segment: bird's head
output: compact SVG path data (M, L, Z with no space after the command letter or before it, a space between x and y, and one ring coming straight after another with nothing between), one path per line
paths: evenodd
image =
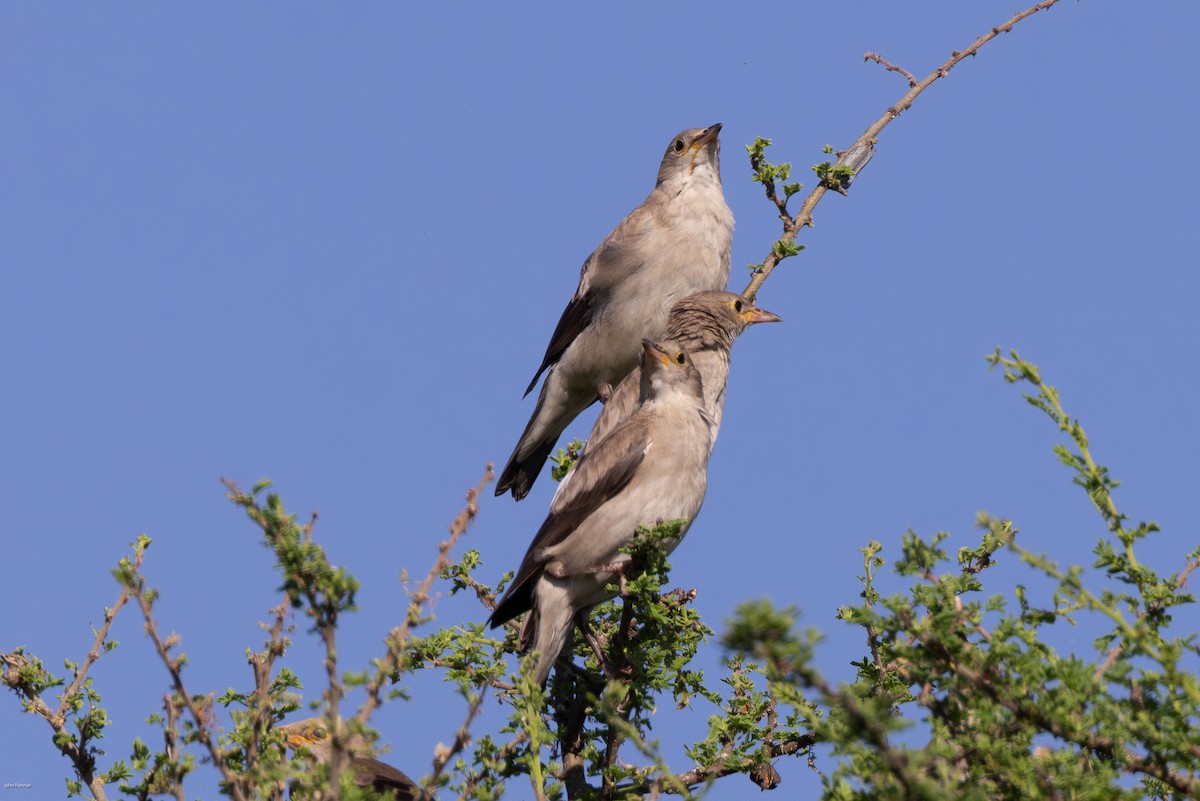
M398 801L410 801L419 795L420 789L410 778L397 768L365 755L368 749L362 736L356 733L348 736L346 746L355 783L361 787L372 786L379 792L392 792ZM310 758L318 762L328 762L331 758L332 744L327 720L321 718L310 718L278 727L285 735L287 744L295 750L304 749Z
M666 393L675 392L682 392L697 398L703 397L701 376L687 351L677 342L670 340L659 342L643 339L643 360L641 392L643 399L659 397Z
M285 735L288 746L294 749L305 748L317 755L329 749L329 731L325 720L321 718L310 718L278 727Z
M660 185L673 179L690 177L699 170L711 171L719 182L719 133L722 127L720 122L705 128L694 128L685 130L676 135L669 143L660 166L657 183Z
M734 338L754 323L782 321L779 316L758 307L738 294L722 291L705 291L688 296L678 301L672 308L668 319L667 338L681 342L691 351L730 348Z
M739 295L727 301L727 307L737 318L739 326L736 332L740 333L753 324L768 322L781 322L782 318L775 314L759 307Z

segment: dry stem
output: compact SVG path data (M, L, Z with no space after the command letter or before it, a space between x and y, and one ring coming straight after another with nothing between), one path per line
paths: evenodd
M365 724L382 702L381 691L389 677L401 668L403 650L412 626L419 622L424 608L429 599L433 582L452 564L448 553L473 522L479 511L478 500L482 492L494 477L494 465L489 462L480 483L466 493L466 505L458 514L450 527L450 537L439 544L437 559L427 575L411 598L404 622L390 631L386 638L388 649L375 674L365 687L367 696L356 716L359 722Z
M1018 14L974 40L965 50L952 52L951 57L922 81L913 83L908 91L878 119L867 128L843 154L837 163L842 164L848 154L861 152L865 148L872 148L883 129L912 105L917 97L939 79L944 77L962 60L977 53L979 49L999 34L1010 31L1015 24L1039 11L1048 9L1060 0L1044 0ZM799 211L793 218L784 221L781 242L793 243L801 229L812 224L812 212L830 187L823 181L816 185L803 202ZM759 289L781 259L773 250L753 275L742 296L751 302L755 301ZM907 76L912 81L912 75L879 57L874 57L876 61ZM865 57L870 58L876 54L868 53Z

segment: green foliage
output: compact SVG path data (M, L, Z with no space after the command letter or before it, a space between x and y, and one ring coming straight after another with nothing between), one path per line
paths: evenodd
M772 164L765 159L765 149L772 144L771 140L757 137L753 145L747 146L746 150L750 153L751 167L754 172L752 180L766 184L772 183L778 180L785 181L790 177L791 163Z
M905 593L881 594L878 579L885 562L878 541L863 548L862 604L839 609L839 618L863 630L869 653L855 663L856 681L834 687L811 664L812 651L793 630L795 610L776 611L767 601L744 605L723 639L727 649L767 661L770 675L788 675L797 686L813 691L828 714L812 721L816 738L830 745L837 766L823 778L824 797L873 799L1188 798L1196 796L1200 758L1200 690L1196 678L1196 631L1173 632L1171 610L1194 601L1183 581L1200 563L1194 551L1180 572L1165 579L1138 561L1133 545L1158 529L1152 522L1133 525L1115 506L1112 493L1117 485L1094 460L1081 424L1064 412L1057 392L1015 353L1006 358L997 351L988 361L1004 369L1006 381L1030 383L1036 391L1025 398L1048 415L1070 441L1054 449L1098 510L1107 531L1094 548L1099 576L1077 567L1064 568L1015 544L1017 531L1009 521L981 514L978 521L983 533L978 547L959 549L953 557L944 549L945 532L926 540L910 532L902 540L893 571L911 583ZM1050 608L1035 608L1020 585L1014 590L1015 610L1002 595L984 595L983 576L1003 550L1056 585ZM1054 628L1080 624L1084 615L1109 628L1089 653L1059 653L1048 642L1066 640Z
M747 147L750 157L753 181L762 183L767 198L776 206L779 217L784 223L784 236L774 242L771 247L771 257L776 263L799 253L806 247L795 242L796 229L788 209L788 200L803 188L801 184L795 182L785 183L782 188L782 197L778 194L777 181L787 181L791 173L792 165L788 163L774 164L766 159L766 150L771 144L771 140L758 137L753 144ZM749 264L748 269L755 272L764 269L764 264Z
M832 162L827 160L813 165L812 170L823 185L836 190L847 188L855 175L854 169L848 164ZM821 151L826 154L835 154L834 148L827 144Z
M313 520L303 527L298 524L294 515L287 513L278 495L269 493L263 505L256 500L270 486L269 482L258 482L249 495L239 492L232 493L231 500L246 510L247 514L262 530L266 546L273 550L285 580L281 588L294 608L304 607L313 619L314 630L335 625L341 613L355 610L354 600L359 584L343 567L333 567L325 555L323 547L312 541Z
M68 793L103 798L106 784L132 799L179 792L201 760L222 772L221 791L235 799L330 798L331 765L304 748L291 756L278 726L301 706L304 690L288 665L287 608L299 608L327 649L328 687L319 693L340 759L339 798L377 799L378 791L354 783L347 747L366 748L377 736L365 723L378 704L408 697L402 681L411 671L432 670L456 688L465 706L464 722L435 757L427 788L477 800L515 797L620 799L672 793L688 798L713 781L740 772L765 789L780 782L773 763L787 756L808 757L824 799L1194 798L1200 766L1200 688L1197 678L1197 632L1180 626L1193 599L1185 580L1200 564L1200 549L1190 552L1178 572L1165 577L1138 559L1137 545L1159 531L1153 522L1134 522L1114 504L1118 483L1093 458L1085 431L1032 364L998 351L988 358L1009 382L1032 386L1025 399L1048 416L1067 440L1053 450L1096 508L1102 527L1091 567L1066 566L1019 546L1013 522L980 513L978 544L949 549L949 534L904 534L890 559L879 540L863 546L859 598L838 608L838 618L864 635L864 653L841 680L830 680L813 665L821 636L798 625L800 610L761 600L742 603L719 639L727 656L723 671L707 675L693 664L712 633L692 608L695 590L671 589L664 545L678 538L685 520L638 531L618 598L593 610L589 626L601 654L581 638L542 688L515 654L517 623L492 633L481 621L512 574L493 587L474 578L486 566L474 548L451 561L446 543L428 581L441 580L450 594L473 594L482 606L476 621L434 628L423 606L431 587L417 588L405 624L387 635L388 652L361 671L337 673L334 636L341 613L353 611L357 581L329 563L310 522L302 527L263 483L247 494L231 486L230 500L245 510L277 557L282 597L261 650L247 652L255 684L216 696L230 723L217 737L212 697L185 691L178 635L160 638L150 613L158 595L140 573L147 537L113 571L123 590L83 663L65 662L71 679L57 677L21 648L2 654L5 681L26 710L52 723L54 743L73 764ZM108 717L86 668L114 647L106 625L128 599L139 605L173 687L149 722L161 730L161 748L135 740L128 757L96 770ZM708 709L706 725L685 748L691 765L672 768L653 736L653 724L668 706ZM1038 586L1054 585L1046 600L1035 600L1024 585L987 589L984 579L1004 554L1016 557ZM1069 641L1058 630L1082 624L1102 628L1090 651L1061 653L1050 643ZM336 712L347 688L368 698L352 718ZM58 719L42 696L63 686ZM470 730L489 696L487 731ZM574 442L556 461L566 470L580 447ZM818 763L813 747L824 743L830 765Z
M565 449L560 448L550 457L552 478L556 481L561 481L574 466L586 445L586 441L577 438L571 440Z

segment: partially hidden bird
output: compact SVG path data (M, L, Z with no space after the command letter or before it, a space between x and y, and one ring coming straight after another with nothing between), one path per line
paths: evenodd
M779 322L783 319L771 312L758 307L738 294L721 291L695 293L679 301L670 309L665 338L681 345L689 354L702 378L705 409L718 428L722 419L730 367L731 351L734 340L753 324L768 322ZM639 402L641 368L639 364L621 381L605 404L593 426L588 439L589 443L596 443L633 412ZM560 482L559 493L573 475L573 470ZM714 445L717 432L714 428Z
M547 517L536 534L514 578L488 621L494 628L526 612L519 636L522 653L532 648L539 654L533 674L538 682L544 682L577 623L586 631L589 609L613 596L605 588L628 568L630 556L620 551L632 543L639 526L653 527L668 521L683 521L677 537L662 543L669 553L683 537L702 506L707 482L707 464L717 424L705 409L702 379L689 354L677 342L644 340L639 402L635 410L578 461L572 482L553 498Z
M366 755L366 746L360 737L352 736L347 743L348 767L353 773L355 784L361 787L371 786L378 792L393 792L397 801L414 801L421 793L419 786L405 774L392 766ZM306 749L311 757L319 762L326 763L330 761L332 747L327 722L324 718L308 718L279 727L285 734L288 745L294 749Z
M553 332L543 360L524 394L529 395L543 373L547 374L532 415L497 482L496 496L509 492L518 501L527 495L564 429L577 415L597 400L604 400L638 362L641 339L663 339L668 313L675 301L699 291L724 289L729 277L733 216L723 196L719 166L720 123L708 127L685 130L672 139L662 159L655 186L647 198L611 231L582 265L578 287Z

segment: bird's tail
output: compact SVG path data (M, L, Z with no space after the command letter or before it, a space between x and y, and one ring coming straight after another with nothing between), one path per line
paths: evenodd
M561 579L543 574L534 591L533 606L523 622L520 637L521 650L525 651L531 648L539 654L535 669L536 682L543 684L548 677L551 668L561 653L571 635L575 611L567 584L570 579Z
M495 495L499 496L511 491L514 500L520 501L527 495L553 450L560 435L567 425L584 409L596 400L594 396L581 405L569 399L564 389L556 382L553 368L542 387L533 413L496 483Z
M554 448L557 441L556 437L541 442L524 458L518 457L525 442L524 436L517 445L497 481L495 495L499 496L511 491L514 500L520 501L527 495Z

